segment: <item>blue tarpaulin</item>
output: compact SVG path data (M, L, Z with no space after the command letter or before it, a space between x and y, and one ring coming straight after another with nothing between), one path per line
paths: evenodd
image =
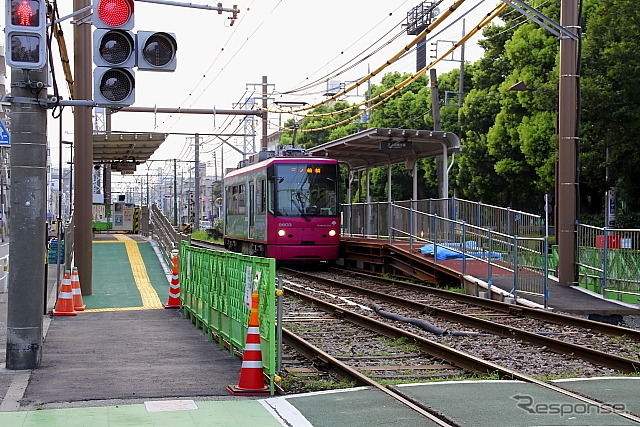
M465 254L460 253L463 249L461 243L443 243L436 246L432 244L426 245L420 248L421 253L429 255L433 255L435 259L439 260L456 259L463 259L466 255L469 260L470 257L481 258L486 258L490 256L493 259L503 259L500 253L493 252L490 254L484 251L477 251L480 249L474 241L469 241L464 243L465 249ZM459 251L455 251L447 248L455 248ZM470 252L468 249L474 250Z

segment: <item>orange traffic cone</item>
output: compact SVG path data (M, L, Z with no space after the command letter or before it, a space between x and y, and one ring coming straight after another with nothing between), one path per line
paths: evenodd
M229 385L226 390L235 395L269 395L269 389L264 383L260 343L259 320L258 312L259 304L258 291L252 291L252 305L250 314L242 365L240 373L240 377L238 385Z
M173 257L172 260L173 267L172 268L172 277L170 285L169 295L167 305L166 303L165 308L181 308L180 294L179 273L178 264L178 260L177 251L174 252L172 252Z
M74 309L73 304L72 288L70 276L70 272L66 270L62 283L56 305L53 311L53 315L58 316L73 316L78 315Z
M86 307L83 303L78 271L78 267L73 267L71 278L72 291L73 303L74 310L79 311L84 311Z

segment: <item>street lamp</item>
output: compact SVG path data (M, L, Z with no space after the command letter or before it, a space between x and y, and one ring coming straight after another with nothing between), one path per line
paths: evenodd
M515 84L508 88L508 90L513 91L534 91L537 89L527 87L525 83L523 81L519 81L519 82Z

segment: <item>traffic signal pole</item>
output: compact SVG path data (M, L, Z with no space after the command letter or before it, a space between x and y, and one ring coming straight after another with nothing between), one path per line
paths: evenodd
M46 29L46 17L44 0L9 0L5 3L7 63L11 68L11 93L15 99L11 101L12 137L11 157L10 228L12 232L9 238L9 256L11 260L11 271L8 286L6 355L6 368L13 370L35 369L39 366L42 354L43 334L43 307L46 272L46 190L48 186L46 170L47 150L47 110L42 106L47 104Z
M12 125L10 215L9 256L11 260L11 271L8 286L6 359L6 368L13 370L33 369L38 367L41 361L43 337L43 312L46 242L46 195L47 181L46 170L47 148L47 110L36 103L23 103L34 98L34 91L39 99L47 99L47 91L43 83L47 81L46 67L38 70L11 69L12 95L25 101L11 103Z

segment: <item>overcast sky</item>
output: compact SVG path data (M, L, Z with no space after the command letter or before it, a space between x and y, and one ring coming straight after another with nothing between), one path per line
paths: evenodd
M170 107L220 109L244 108L237 104L260 96L262 76L268 76L270 101L295 101L312 103L321 102L327 83L293 94L282 94L319 79L324 80L328 74L349 64L365 52L379 51L339 76L331 78L344 82L354 81L367 74L369 69L376 69L412 41L413 37L402 32L407 12L421 2L416 1L326 0L321 2L305 0L236 0L241 11L236 22L231 27L230 14L191 8L135 2L135 31L146 30L174 32L178 41L178 69L172 73L136 71L136 107ZM123 131L212 134L238 132L240 116L207 116L130 113L123 113L113 115L112 127L113 131ZM448 27L430 41L439 40L439 53L450 46L447 42L459 40L463 32L462 21L454 22L472 8L473 12L465 16L466 32L480 21L481 17L496 6L497 0L467 0L438 30ZM190 142L185 135L171 135L152 158L161 160L177 158L188 160L193 159L193 150L186 147ZM415 56L412 52L384 71L415 72ZM203 136L202 161L211 161L220 139ZM49 117L52 159L57 162L57 123ZM482 52L474 41L466 45L465 58L468 62L477 60ZM73 138L71 109L67 108L63 116L66 140ZM73 54L72 25L69 19L63 25L70 55ZM225 167L235 165L239 158L231 148L224 148ZM272 114L270 133L292 116ZM58 0L60 16L72 13L72 0ZM460 67L458 62L442 62L435 67L439 73ZM68 99L61 68L57 62L56 69L61 92ZM439 6L440 12L453 5L453 0L445 0ZM189 0L193 3L216 5L217 1ZM230 142L242 147L242 138L233 138ZM159 162L153 164L152 170L165 165ZM234 5L223 1L223 7L230 8ZM461 54L455 53L453 59L459 59ZM220 149L216 157L220 165ZM146 166L137 169L146 173ZM353 103L359 98L348 98Z

